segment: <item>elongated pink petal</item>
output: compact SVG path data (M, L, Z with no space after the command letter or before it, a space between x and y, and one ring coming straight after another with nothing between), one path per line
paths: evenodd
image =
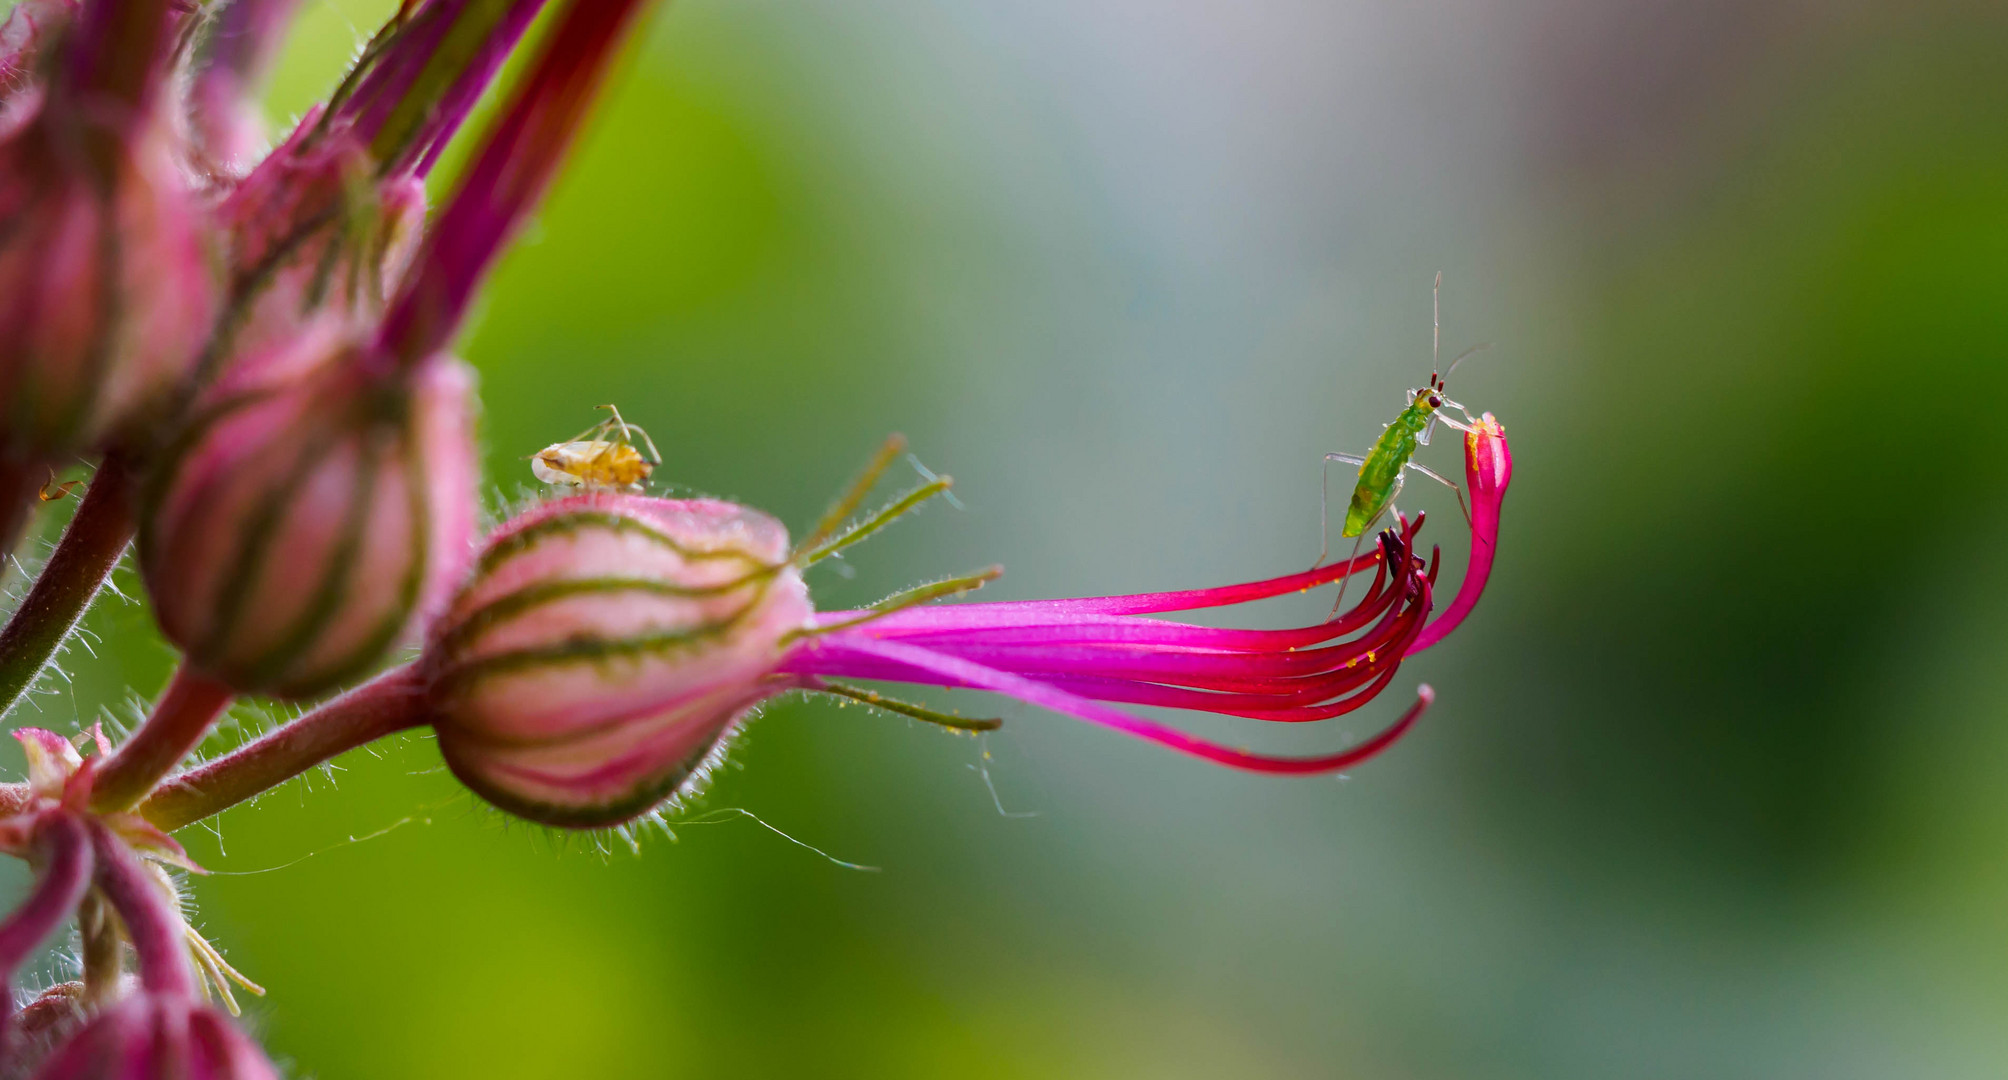
M823 674L850 675L844 663L846 656L884 661L930 678L912 680L964 686L999 693L1219 764L1270 774L1316 774L1341 770L1371 759L1399 739L1424 712L1435 696L1427 684L1418 688L1418 701L1396 722L1361 745L1334 754L1306 757L1265 755L1218 744L1099 703L1047 684L911 645L853 638L837 642L823 642L815 653L826 662Z
M1225 606L1310 590L1358 573L1381 562L1384 552L1377 550L1350 560L1258 582L1204 589L1057 600L1011 601L982 605L993 611L1032 614L1075 614L1134 615ZM1423 522L1420 514L1406 529L1410 535ZM924 610L947 612L958 609L948 607Z
M966 604L912 609L871 621L869 628L873 637L911 639L930 646L965 635L991 644L1119 642L1153 646L1273 651L1287 651L1323 642L1360 629L1381 615L1397 594L1394 590L1383 590L1379 575L1374 586L1360 604L1337 619L1307 627L1282 630L1253 630L1214 628L1130 615L1053 613L1028 610L1018 602ZM862 610L822 614L815 620L818 627L840 626L868 614Z
M1466 475L1472 515L1471 548L1469 561L1458 592L1450 605L1428 625L1407 652L1411 654L1427 649L1456 629L1475 606L1485 590L1495 555L1502 501L1512 477L1512 458L1502 427L1490 413L1484 413L1475 430L1466 436Z
M1118 606L1214 593L1226 596L1220 606L1306 590L1313 586L1275 588L1277 582L1294 582L1339 570L1336 566L1261 582L1218 589L1077 600L982 603L915 608L873 620L869 625L872 636L923 639L933 645L965 633L988 643L1130 642L1151 645L1262 650L1288 650L1323 642L1371 624L1400 593L1386 586L1387 567L1380 551L1354 561L1360 569L1371 559L1376 566L1375 581L1359 604L1342 616L1314 626L1284 630L1242 630L1205 627L1118 613L1072 610L1108 602ZM818 627L840 626L870 614L855 610L820 614L815 621ZM1152 610L1185 610L1205 604L1156 608ZM1322 585L1347 575L1347 570L1317 582Z
M1350 713L1375 698L1391 681L1398 666L1391 664L1379 667L1357 669L1300 694L1221 693L1143 682L1086 677L1048 677L1040 680L1082 697L1103 701L1192 710L1278 723L1303 723L1321 721ZM1333 700L1334 695L1358 690L1362 691Z

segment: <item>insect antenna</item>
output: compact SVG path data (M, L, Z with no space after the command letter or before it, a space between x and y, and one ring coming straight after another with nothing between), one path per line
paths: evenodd
M1435 275L1432 291L1432 384L1435 380L1435 371L1439 368L1438 361L1440 354L1440 290L1443 273L1439 270Z
M1455 358L1447 371L1445 371L1442 377L1445 383L1449 375L1454 373L1458 366L1466 359L1490 347L1495 343L1489 342L1483 342L1466 349Z

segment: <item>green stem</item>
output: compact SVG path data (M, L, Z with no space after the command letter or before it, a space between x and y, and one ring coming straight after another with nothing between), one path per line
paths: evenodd
M180 774L161 784L139 807L139 813L162 830L173 831L245 801L356 747L425 722L423 682L413 664L392 670L224 756Z
M114 751L97 774L92 787L91 808L101 814L131 809L203 741L217 717L227 708L236 695L231 688L185 663L177 670L152 711L140 728Z
M124 963L125 943L122 931L102 893L94 889L86 896L77 913L80 940L81 968L86 1003L99 1007L116 999Z
M0 634L0 716L12 709L50 662L104 584L130 542L135 526L135 482L133 470L117 455L108 455L100 466L78 510L33 587Z

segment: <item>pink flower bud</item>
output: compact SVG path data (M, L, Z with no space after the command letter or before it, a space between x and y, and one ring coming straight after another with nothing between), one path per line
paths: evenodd
M195 667L239 691L294 697L315 695L362 673L404 637L461 567L473 530L473 454L469 437L471 374L459 362L438 356L409 371L380 369L345 321L329 319L308 326L299 339L236 372L209 395L149 489L140 512L139 564L162 627Z
M496 806L541 823L582 827L614 824L645 812L701 775L747 709L793 684L770 680L789 636L813 618L807 588L789 556L786 528L761 512L714 500L669 500L596 492L547 503L506 524L489 539L474 575L432 628L423 660L440 748L456 776Z
M178 384L211 330L217 303L213 269L189 194L160 125L147 126L139 136L96 141L109 160L87 160L70 128L46 109L0 143L0 404L0 444L17 453L46 456L90 447L142 415Z
M231 191L216 212L236 278L232 288L244 303L228 347L234 357L262 355L297 334L303 324L330 312L373 322L410 263L423 226L426 204L423 180L410 174L379 181L377 164L353 130L323 131L317 113L309 113L286 143L269 155Z
M277 1080L277 1073L260 1049L223 1014L180 995L142 991L111 1006L73 1036L34 1074L37 1080L123 1080L127 1078L171 1078L175 1080Z
M58 984L43 991L14 1017L14 1026L6 1045L8 1057L0 1068L0 1077L9 1080L28 1077L34 1068L84 1027L89 1018L84 985L73 981Z

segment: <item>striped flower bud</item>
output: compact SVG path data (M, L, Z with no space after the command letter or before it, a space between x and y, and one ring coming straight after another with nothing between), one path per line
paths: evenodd
M139 134L96 143L109 160L86 160L66 125L49 121L46 110L0 143L0 404L0 443L15 453L46 455L85 449L141 415L179 383L211 329L218 292L199 220L160 124Z
M789 556L786 530L778 521L753 509L714 500L664 500L601 491L549 502L515 519L490 537L474 574L433 627L422 659L439 747L456 776L493 804L536 822L576 827L611 825L640 815L701 776L750 707L793 684L769 680L790 637L813 617L806 586Z
M380 316L384 303L409 265L423 226L426 204L423 180L409 175L380 180L367 148L348 131L323 132L318 111L301 120L292 136L235 186L216 210L231 264L241 278L234 286L244 303L228 346L232 356L249 357L262 354L296 334L301 325L325 313L345 313L366 322Z
M167 458L146 495L140 520L140 566L163 630L195 667L237 690L290 697L314 696L364 672L405 635L459 569L473 532L473 454L468 433L472 376L459 362L437 357L406 373L378 371L343 320L329 319L309 326L298 341L253 362L216 387Z

